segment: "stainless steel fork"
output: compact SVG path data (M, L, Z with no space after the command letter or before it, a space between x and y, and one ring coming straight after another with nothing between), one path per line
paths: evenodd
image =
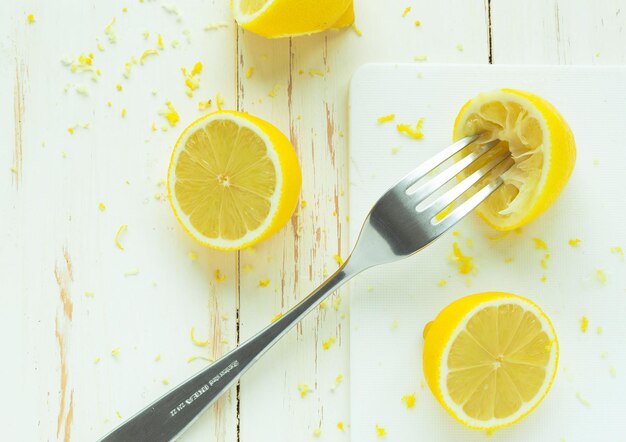
M428 245L453 226L499 187L503 182L501 176L513 163L508 151L500 154L490 153L488 157L484 157L499 140L479 144L480 134L461 139L426 161L399 181L376 202L366 219L352 253L342 266L320 286L275 322L166 394L132 417L101 440L108 441L158 442L171 440L181 433L210 405L238 380L242 374L291 328L323 300L354 276L371 267L395 261L411 255ZM443 187L467 168L482 157L487 163L452 186ZM478 146L459 160L444 168L442 164L474 142ZM457 203L452 210L447 210L452 203ZM465 194L477 189L470 197ZM443 169L431 177L431 173Z

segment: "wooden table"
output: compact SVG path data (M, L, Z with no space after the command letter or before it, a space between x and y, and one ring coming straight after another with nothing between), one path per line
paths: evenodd
M4 353L2 368L5 394L0 408L3 440L93 440L215 358L254 333L320 283L337 266L336 257L348 254L346 231L348 205L347 97L349 80L356 68L366 62L437 62L454 63L613 64L625 62L625 1L505 0L443 0L435 2L356 0L358 35L353 29L291 39L267 40L235 28L226 0L124 1L113 2L60 0L53 2L1 2L0 11L0 211L1 327ZM274 123L291 137L302 164L303 184L300 208L286 228L254 249L235 253L213 252L194 243L177 224L168 205L163 184L173 143L184 126L204 113L215 110L218 93L227 108L248 111ZM298 326L180 439L190 441L314 441L313 430L321 427L320 440L349 440L349 299L337 297ZM190 68L202 61L200 88L187 97L181 67ZM74 72L60 60L92 52L91 72ZM169 100L181 116L174 128L159 113ZM207 346L194 345L189 334L193 326L197 339L210 341ZM128 224L120 239L123 251L114 244L117 230ZM312 391L301 398L298 384L307 384ZM332 336L337 341L326 351L321 343ZM198 101L213 100L207 110L198 110ZM158 54L139 59L146 49L157 49ZM345 421L346 431L336 429L337 421ZM261 278L271 281L266 288L259 285ZM410 5L412 9L403 19L402 11Z

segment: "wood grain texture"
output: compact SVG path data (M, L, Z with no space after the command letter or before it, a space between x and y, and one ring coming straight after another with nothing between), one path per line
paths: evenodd
M347 93L350 76L365 62L409 62L424 54L430 62L488 62L490 40L495 63L623 63L623 1L594 2L477 0L406 3L359 0L355 6L361 38L351 29L292 39L268 40L235 29L225 0L191 0L116 3L62 0L52 3L0 3L0 110L6 117L0 129L0 274L10 289L1 291L0 326L4 336L17 336L5 344L5 351L16 359L1 370L8 379L16 379L7 392L17 398L17 417L6 424L6 438L33 440L86 440L102 434L133 412L167 390L163 378L173 385L195 372L204 361L185 362L193 354L215 357L258 330L320 283L337 265L334 256L347 254ZM245 110L273 122L293 140L303 168L302 205L286 228L257 248L230 255L197 247L179 228L162 196L169 154L181 126L201 115L196 102L215 98L218 92L224 99L224 107ZM314 428L322 428L323 440L348 440L348 298L342 295L342 302L313 313L246 375L241 385L195 424L182 440L257 441L308 440ZM86 74L73 74L59 62L62 57L91 52L102 74L96 83ZM189 67L202 60L201 86L192 99L186 96L180 67ZM166 46L142 65L132 65L129 79L124 78L124 63L156 46L159 32ZM178 126L171 129L158 113L170 99L182 117ZM115 247L113 237L121 224L128 224L123 252ZM209 347L195 347L188 335L192 325L201 339L209 337ZM103 29L116 16L117 43L110 43ZM64 277L66 302L62 300L54 269ZM296 386L306 382L313 391L301 399ZM228 22L227 28L204 31L210 22ZM163 5L176 4L181 16L165 11ZM320 344L332 337L337 341L325 351ZM72 262L72 278L68 278L65 252ZM76 93L77 85L86 85L89 96ZM213 276L218 268L227 278L220 283ZM344 374L344 381L332 391L337 374ZM346 423L346 433L334 428L339 419ZM35 24L26 23L27 13L35 14ZM401 13L411 3L412 11L403 19ZM268 287L260 287L259 279L270 279ZM119 346L120 356L111 357L111 350ZM98 211L98 202L106 203L106 211ZM189 260L189 251L199 255L196 261ZM138 267L138 275L123 276ZM3 416L16 413L2 408Z

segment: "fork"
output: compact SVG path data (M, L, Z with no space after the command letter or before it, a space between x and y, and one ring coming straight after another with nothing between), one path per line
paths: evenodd
M337 271L308 296L273 323L139 412L103 438L101 442L136 441L157 442L171 440L184 431L196 418L231 386L274 344L288 331L323 300L356 275L369 268L396 261L414 254L432 242L457 223L503 184L502 176L514 163L508 151L498 154L492 149L500 140L493 140L487 143L478 143L481 133L460 139L421 164L390 188L375 204L366 218L357 241L350 256ZM487 160L485 164L454 184L453 180L469 166ZM475 141L477 147L459 160L444 168L443 164L457 155L463 155L463 150ZM477 188L474 194L462 196Z

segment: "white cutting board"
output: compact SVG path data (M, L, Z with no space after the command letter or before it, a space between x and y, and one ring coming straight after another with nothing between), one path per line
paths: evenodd
M376 437L375 424L385 427L388 441L485 441L486 433L464 428L444 411L423 383L421 360L423 326L450 302L464 295L489 290L508 291L532 298L552 318L560 342L561 356L557 377L549 394L539 407L515 426L495 431L489 441L557 441L625 440L626 398L626 264L623 257L609 251L612 246L626 247L626 203L623 196L626 182L626 69L618 67L476 66L407 64L403 65L379 64L363 66L353 77L350 93L350 234L353 241L368 210L382 192L419 163L450 143L453 119L464 102L480 92L502 87L525 89L548 99L561 111L575 133L578 149L577 164L569 183L555 205L521 232L496 241L485 238L495 233L472 214L458 225L459 237L453 237L450 232L424 251L402 262L370 270L355 280L351 287L351 436L353 442L381 441ZM465 253L473 256L478 269L468 282L448 260L455 239ZM423 140L413 140L396 132L395 123L413 123L424 116ZM546 271L539 265L545 251L535 249L532 237L545 239L551 255ZM408 410L399 398L416 391L416 406ZM607 283L602 285L594 274L599 267L607 273ZM395 121L379 125L377 117L396 113ZM586 334L580 330L580 319L585 314L590 322ZM583 239L577 248L567 245L571 238ZM447 279L447 286L438 287L439 279Z

